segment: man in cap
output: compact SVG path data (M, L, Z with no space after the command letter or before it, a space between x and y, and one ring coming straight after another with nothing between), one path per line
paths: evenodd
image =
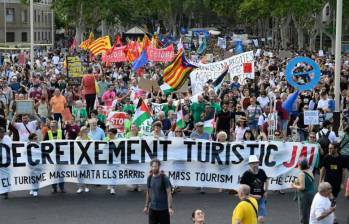
M210 140L211 137L210 136L207 132L204 132L204 123L200 121L195 124L195 130L191 133L190 138L195 139L201 139Z
M256 155L251 155L248 162L250 169L245 172L242 176L241 181L240 179L240 184L245 184L249 186L251 190L251 196L258 200L258 223L264 223L264 218L266 215L266 204L268 185L268 178L264 170L259 168L259 160Z

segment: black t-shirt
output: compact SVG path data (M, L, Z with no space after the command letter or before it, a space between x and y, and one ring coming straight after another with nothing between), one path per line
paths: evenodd
M246 116L246 113L242 111L235 111L234 114L234 122L235 124L238 120L239 122L240 117L242 116Z
M331 155L326 155L323 160L322 165L322 167L324 167L326 171L325 177L325 181L332 183L337 183L339 187L340 185L342 180L343 164L341 159L340 156L335 157Z
M259 168L258 174L254 174L249 170L245 172L241 178L240 183L241 184L245 184L249 186L251 194L263 196L264 192L265 192L264 188L264 184L268 177L267 176L264 170L260 169Z
M233 113L229 111L225 112L222 111L218 113L217 117L219 120L219 122L217 124L217 130L224 130L229 131L231 127L230 126L231 119L235 118Z

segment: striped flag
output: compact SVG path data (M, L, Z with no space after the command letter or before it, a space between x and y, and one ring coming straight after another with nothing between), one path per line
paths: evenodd
M108 51L111 47L110 40L109 36L104 36L97 39L90 44L89 49L92 54L92 55L96 56L100 54L102 54Z
M79 46L80 48L84 50L88 50L90 45L94 40L94 34L91 32L90 31L89 38L83 41Z
M186 60L184 51L182 50L181 50L170 65L165 69L163 75L162 79L159 80L159 84L161 89L164 93L166 95L168 95L173 92L181 88L187 79L190 73L197 66L195 66L191 64Z
M144 121L145 121L151 117L151 114L149 109L145 103L142 98L139 98L138 103L135 114L133 118L132 124L133 123L138 127L140 127Z

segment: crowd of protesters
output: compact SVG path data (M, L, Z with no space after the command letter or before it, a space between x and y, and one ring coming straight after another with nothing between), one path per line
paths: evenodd
M316 219L317 215L312 206L315 200L321 200L317 194L313 200L315 194L314 175L320 174L320 182L329 182L335 199L345 182L345 170L349 168L349 56L344 55L342 59L340 88L341 94L339 130L334 128L334 58L330 55L318 56L316 52L292 51L294 56L300 55L309 57L317 62L321 70L321 78L317 86L311 91L302 91L299 96L291 112L284 109L281 104L296 90L288 84L285 77L286 58L281 58L276 51L266 48L255 57L255 78L239 82L237 78L223 83L219 91L214 90L211 80L205 84L202 93L194 99L189 88L188 92L175 93L165 96L160 90L146 91L142 97L152 111L152 103L163 104L162 111L153 114L152 130L151 135L155 137L186 137L222 141L271 140L282 141L299 141L319 144L321 154L318 169L309 171L306 163L300 165L301 172L298 183L293 186L299 191L302 214L302 223L326 223L309 221ZM0 70L0 132L1 142L8 145L12 141L38 141L59 139L102 140L109 141L117 138L118 131L110 125L100 107L107 106L127 114L124 137L143 136L142 130L131 122L136 110L132 100L132 94L138 90L139 78L157 80L161 77L165 64L146 65L142 74L132 72L129 63L116 63L108 66L97 59L91 60L86 53L77 53L88 69L80 81L67 76L64 62L67 52L60 49L56 49L36 58L34 64L19 65L16 57L2 58ZM252 165L251 172L244 181L238 195L246 201L255 188L248 188L250 178L261 178L263 184L267 179L267 174L261 174ZM34 113L22 114L16 113L16 100L34 100ZM304 125L304 110L319 110L319 125ZM265 208L266 190L263 185L256 197L258 204L258 215L265 217ZM179 105L183 110L185 126L181 128L176 126L176 112ZM203 131L204 122L213 118L215 119L215 131L210 134ZM195 220L203 220L204 214L200 209L193 211L193 223L203 223ZM330 185L319 185L319 195L326 195ZM77 187L77 192L89 192L89 186L80 184ZM115 186L107 186L111 194L115 193ZM60 183L58 188L64 193L64 183ZM57 192L57 185L52 185L52 192ZM72 115L72 119L64 119L67 113ZM37 189L33 189L32 195L37 196ZM256 163L251 157L250 165ZM262 223L264 218L257 218ZM136 191L140 186L134 186ZM300 81L306 83L306 79ZM251 204L257 204L252 200Z

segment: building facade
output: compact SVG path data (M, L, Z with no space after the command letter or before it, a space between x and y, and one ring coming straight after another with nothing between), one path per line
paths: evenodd
M0 0L0 43L9 45L13 44L24 43L30 43L30 11L29 4L24 4L19 0ZM54 23L54 16L51 7L52 0L34 0L34 11L33 15L34 23L34 44L51 44L54 37L55 28Z

